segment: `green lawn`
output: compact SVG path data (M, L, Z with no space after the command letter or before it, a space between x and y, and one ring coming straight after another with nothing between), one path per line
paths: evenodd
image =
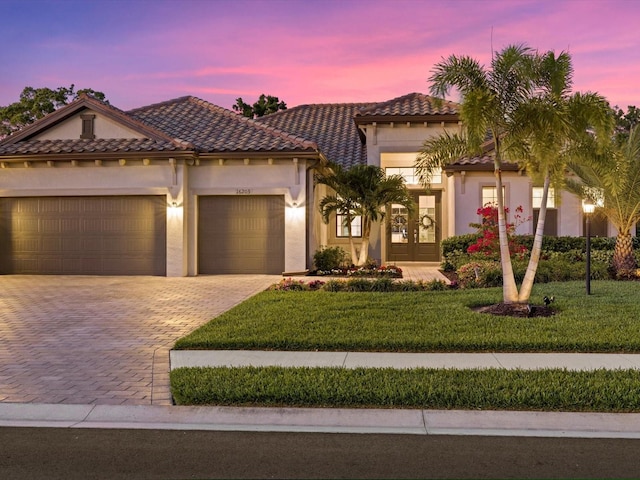
M177 404L204 405L326 407L356 407L456 409L636 412L640 411L640 371L634 370L571 372L563 370L513 371L495 369L475 370L455 370L413 369L409 370L321 368L244 367L240 368L180 368L171 373L172 391Z
M428 352L518 351L541 352L640 352L640 282L592 281L592 296L586 296L583 282L552 283L535 285L531 303L541 304L544 295L555 295L556 316L541 318L522 318L498 317L474 312L471 308L501 301L501 288L431 292L365 293L300 292L270 291L261 293L213 320L176 343L176 349L253 349L353 351Z
M640 282L593 281L591 297L586 295L583 281L536 285L531 303L540 304L544 295L554 295L557 314L551 317L529 318L498 317L477 313L471 308L501 301L501 289L389 293L352 293L269 291L258 294L177 342L176 349L245 349L420 352L528 351L533 352L640 352ZM446 370L428 369L376 369L245 367L241 368L181 368L171 372L172 393L177 404L222 405L306 406L409 408L640 412L640 372L633 370L579 372L562 370L512 371L497 369Z

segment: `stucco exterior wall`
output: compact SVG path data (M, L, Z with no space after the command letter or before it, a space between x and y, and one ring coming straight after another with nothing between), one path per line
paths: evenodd
M482 186L495 186L495 180L492 172L478 172L466 171L464 175L460 172L456 172L451 176L455 191L454 199L455 203L455 231L449 235L471 233L475 231L468 223L477 223L481 218L475 213L481 205L482 193ZM570 192L562 191L556 194L558 215L557 222L557 236L582 236L582 213L581 200ZM518 205L523 207L523 214L524 218L533 217L532 194L533 183L529 177L517 173L503 172L503 181L505 188L505 205L513 212ZM518 226L516 233L521 234L533 234L536 227L532 218ZM514 219L511 213L510 220Z
M187 271L188 275L197 275L197 220L198 216L197 205L197 197L201 195L284 195L285 206L285 272L301 272L307 268L307 230L305 210L307 206L307 161L275 160L270 165L267 160L249 160L248 165L242 160L226 160L222 164L217 160L202 162L198 166L188 167L188 187L186 200L188 215L187 233L188 242Z
M66 120L62 123L51 127L33 138L39 140L74 139L79 139L82 131L82 122L81 115L95 115L94 124L94 133L97 138L109 139L122 138L132 139L145 138L144 136L115 122L101 114L90 110L85 110Z

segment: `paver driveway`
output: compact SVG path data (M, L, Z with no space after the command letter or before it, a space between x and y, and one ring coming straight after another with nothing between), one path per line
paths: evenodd
M0 402L155 405L170 404L169 379L169 351L175 340L224 311L279 280L277 276L224 275L180 278L150 277L24 276L0 276Z

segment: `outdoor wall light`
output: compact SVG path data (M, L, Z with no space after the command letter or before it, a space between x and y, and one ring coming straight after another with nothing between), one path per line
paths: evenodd
M293 202L292 205L293 208L297 208L298 207L298 203L297 202Z
M176 201L172 201L170 205L172 209L173 207L174 209L178 207L178 203Z

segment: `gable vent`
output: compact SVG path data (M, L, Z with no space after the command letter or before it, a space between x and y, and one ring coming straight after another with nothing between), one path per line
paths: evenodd
M82 131L80 137L82 139L95 139L94 129L94 125L95 115L84 114L86 115L80 115L82 122Z

